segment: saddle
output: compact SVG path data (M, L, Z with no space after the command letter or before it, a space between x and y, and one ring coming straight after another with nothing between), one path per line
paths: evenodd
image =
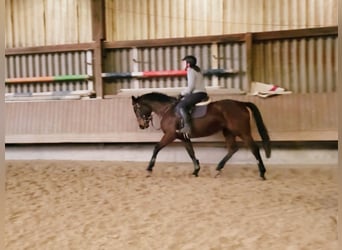
M208 104L210 104L212 100L211 99L209 96L208 98L196 104L190 111L191 118L198 118L202 117L206 115L207 111Z
M207 98L198 103L189 110L190 119L200 118L206 115L208 106L212 101L210 97L208 96ZM184 121L181 115L177 110L177 107L175 111L179 119L178 129L183 128L184 126Z

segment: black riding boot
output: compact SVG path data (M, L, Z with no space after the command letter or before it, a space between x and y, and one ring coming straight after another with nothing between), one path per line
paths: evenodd
M184 133L188 133L188 135L191 131L191 126L190 122L191 122L189 113L187 111L185 108L181 108L180 107L179 112L182 117L183 121L183 128L181 128L180 132Z

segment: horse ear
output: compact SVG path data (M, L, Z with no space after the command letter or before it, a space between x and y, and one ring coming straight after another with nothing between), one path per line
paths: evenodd
M132 104L136 103L137 98L134 96L132 96Z

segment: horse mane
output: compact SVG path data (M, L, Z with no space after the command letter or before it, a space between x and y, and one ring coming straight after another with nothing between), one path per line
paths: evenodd
M166 103L174 102L178 99L175 97L169 96L165 94L157 92L152 92L143 95L138 98L142 98L140 99L144 100L154 101Z

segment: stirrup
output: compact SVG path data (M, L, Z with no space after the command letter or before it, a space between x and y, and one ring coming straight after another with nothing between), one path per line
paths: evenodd
M184 134L190 134L191 130L190 127L184 127L179 130L179 131Z
M186 133L183 132L179 130L176 130L177 134L178 133L184 134L183 135L186 139L190 139L190 132Z
M185 138L186 139L190 139L191 129L189 126L185 131L184 127L175 131L178 133L182 133Z
M182 127L183 128L176 129L177 134L178 133L189 134L191 133L191 129L189 126L188 128Z

